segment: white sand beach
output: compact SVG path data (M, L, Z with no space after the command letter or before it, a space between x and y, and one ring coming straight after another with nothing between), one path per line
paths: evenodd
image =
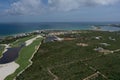
M0 80L4 80L7 76L15 72L18 67L19 69L19 64L18 64L14 62L10 62L12 63L4 64L0 64Z

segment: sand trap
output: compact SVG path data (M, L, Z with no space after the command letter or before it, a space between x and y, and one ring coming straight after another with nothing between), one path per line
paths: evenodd
M0 64L0 80L4 80L7 76L15 72L18 67L19 69L19 64L18 64L14 62L10 62L12 63L4 64Z
M4 44L5 48L3 52L4 54L8 49L9 48L10 48L9 44Z
M43 37L39 35L39 36L33 38L29 40L28 40L25 42L26 46L29 46L32 42L38 38Z

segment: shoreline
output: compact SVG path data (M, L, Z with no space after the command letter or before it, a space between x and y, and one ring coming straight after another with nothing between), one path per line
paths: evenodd
M13 37L22 35L29 34L39 31L39 32L42 31L96 31L96 29L93 29L91 25L88 29L49 29L35 30L26 32L22 32L8 35L0 35L1 40L3 38L5 38L10 36ZM99 27L102 29L99 31L110 31L108 32L112 31L113 32L120 31L120 30L107 30L102 27ZM117 28L118 28L118 27L117 26ZM119 28L120 28L120 27L119 26Z
M32 30L32 31L20 32L12 34L2 35L0 35L0 38L3 38L11 36L13 37L25 34L29 34L39 31L37 30Z

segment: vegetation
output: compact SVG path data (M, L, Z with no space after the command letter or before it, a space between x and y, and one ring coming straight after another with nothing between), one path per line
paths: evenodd
M91 66L92 66L98 70L102 72L100 73L102 73L106 76L107 76L109 80L120 80L120 61L119 63L120 59L120 51L119 53L109 54L98 58L94 59L91 60L86 62L87 63Z
M11 43L12 48L13 47L17 47L22 44L26 42L25 41L29 40L30 39L35 37L35 35L31 35L33 36L30 36L18 39L15 41Z
M16 37L12 36L8 36L4 38L6 39L3 39L0 43L1 44L6 44L13 43L17 40L20 39L24 38L22 39L33 36L34 35L36 34L30 34L26 36L23 36Z
M4 50L5 46L1 45L0 46L0 57L1 57Z
M120 56L120 51L114 52L115 53L104 54L97 51L94 51L95 48L100 47L104 48L105 49L113 51L119 49L120 41L120 32L111 32L93 31L85 31L85 32L73 34L59 35L59 37L66 38L75 38L74 40L70 40L58 42L54 42L42 43L41 47L39 49L32 60L34 64L27 69L21 74L17 77L17 80L60 80L82 80L85 78L94 74L98 74L98 76L91 77L90 80L120 80ZM22 61L29 59L30 58L25 59L29 56L28 53L26 57L26 54L24 53L28 52L30 53L35 51L29 51L33 49L29 48L24 48L21 52L20 57L16 62L20 64L22 64L22 69L19 68L13 75L9 76L6 80L12 80L9 78L17 75L15 74L25 68L24 65L30 64L27 62L22 63ZM76 45L78 43L84 43L89 45L85 47ZM110 46L106 46L99 44L101 43L106 43L110 44ZM96 37L100 37L100 39L96 39Z
M41 44L42 38L39 38L35 40L32 44L30 44L29 46L26 46L22 48L22 50L20 51L20 53L19 53L19 58L15 62L18 63L21 66L16 70L15 73L7 77L5 80L13 80L13 78L15 78L18 75L18 73L20 73L22 70L24 70L26 67L31 64L29 60L33 54L33 53L35 53L35 51L37 50L37 47L39 47L39 45ZM23 42L25 40L29 38L24 38L24 39L21 39L17 42L17 45L19 42ZM30 38L30 37L29 37Z

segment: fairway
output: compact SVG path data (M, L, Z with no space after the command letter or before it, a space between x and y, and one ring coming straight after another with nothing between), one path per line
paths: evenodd
M12 80L22 71L28 67L29 64L30 66L32 62L30 61L31 57L35 54L39 47L41 43L42 39L42 37L40 38L38 38L35 40L28 46L23 47L19 54L19 56L17 60L15 62L21 66L15 71L15 73L7 77L5 80ZM27 38L21 40L21 38L18 43L17 41L17 44L21 43L22 42L30 39L35 37L36 36L32 37L34 36ZM14 45L16 43L16 42L15 41Z
M5 46L0 44L0 58L3 54L3 52L5 48Z

